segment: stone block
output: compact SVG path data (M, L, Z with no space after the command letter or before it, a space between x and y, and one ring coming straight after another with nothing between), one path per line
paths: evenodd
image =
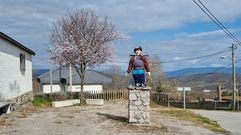
M104 104L104 100L102 99L86 99L86 103L89 105L103 105Z
M137 95L134 93L130 93L129 96L129 100L137 100Z
M135 111L134 113L134 117L137 121L138 120L142 119L142 115L139 111Z
M134 123L139 122L137 120L132 117L130 118L129 119L129 123Z
M137 107L139 111L147 111L147 107L148 106L140 105Z
M129 103L128 107L129 115L129 122L139 124L148 124L150 122L149 117L149 113L150 95L150 91L146 91L140 90L134 89L136 90L130 90L129 93Z
M144 91L140 92L141 99L142 98L150 97L150 92L148 91Z
M138 110L137 106L132 105L128 108L131 110Z
M143 103L139 100L136 100L134 103L134 105L138 106L142 104Z
M75 104L79 104L80 102L80 100L78 99L74 99L76 100L72 100L58 101L53 101L52 104L53 107L59 107L72 106Z

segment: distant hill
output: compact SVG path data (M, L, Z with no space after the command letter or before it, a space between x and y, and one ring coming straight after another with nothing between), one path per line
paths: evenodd
M232 72L232 68L216 67L207 67L203 68L188 68L175 71L166 72L165 75L166 73L167 77L176 77L185 76L192 75L203 74L214 73L212 72L218 73L231 74ZM236 72L237 74L241 74L241 68L236 68Z
M34 78L39 76L49 71L49 69L33 69L33 76L32 74L33 78Z
M170 80L174 80L178 82L180 84L178 85L192 86L204 88L209 89L216 89L217 84L221 84L223 88L224 86L226 90L231 90L232 88L232 76L231 74L223 73L213 73L211 74L202 74L188 75L176 77L169 77ZM237 89L241 89L241 75L239 74L236 75Z

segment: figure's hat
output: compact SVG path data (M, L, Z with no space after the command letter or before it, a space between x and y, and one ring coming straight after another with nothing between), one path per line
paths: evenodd
M139 46L134 48L134 52L138 50L142 51L142 47Z

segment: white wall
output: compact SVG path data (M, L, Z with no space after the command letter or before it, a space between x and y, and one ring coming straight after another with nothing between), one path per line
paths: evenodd
M50 85L42 85L43 93L51 93L51 90ZM60 86L58 85L52 85L52 92L60 92Z
M32 55L21 49L13 45L9 42L0 37L0 100L4 100L19 96L27 92L33 91L32 90ZM24 74L21 73L20 68L20 53L21 53L25 54L26 64L26 70Z
M104 87L100 84L97 84L93 85L84 85L84 92L89 92L93 91L98 92L102 92L103 88ZM44 84L42 88L43 88L43 93L51 93L50 85L48 84ZM52 85L52 92L60 92L60 86L58 85ZM73 85L72 88L72 92L80 92L80 85ZM70 87L68 85L67 90L68 91L70 91Z

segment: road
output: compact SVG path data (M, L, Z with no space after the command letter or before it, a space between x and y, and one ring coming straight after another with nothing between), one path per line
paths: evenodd
M232 135L241 135L241 112L237 112L221 111L217 111L201 110L194 110L192 109L193 112L209 118L216 121L224 128L230 131Z

